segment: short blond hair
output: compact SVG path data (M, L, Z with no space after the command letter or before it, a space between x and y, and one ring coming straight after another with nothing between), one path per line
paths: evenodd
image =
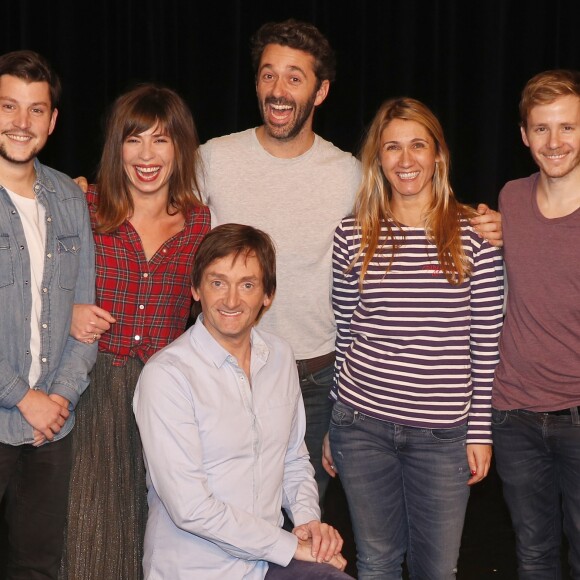
M521 127L527 128L527 119L532 108L537 105L550 104L559 97L571 95L580 98L580 72L573 70L558 69L541 72L528 81L523 89L519 107Z

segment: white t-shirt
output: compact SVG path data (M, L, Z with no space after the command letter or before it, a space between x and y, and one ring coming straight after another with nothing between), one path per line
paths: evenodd
M32 308L30 318L31 331L30 348L32 360L28 379L30 387L34 386L41 373L40 348L41 287L44 268L46 238L45 207L34 198L27 198L6 189L19 214L27 243L30 262L30 283L32 302Z

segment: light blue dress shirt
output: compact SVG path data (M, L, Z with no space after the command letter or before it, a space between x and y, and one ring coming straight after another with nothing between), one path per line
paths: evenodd
M267 572L267 561L286 566L296 551L297 537L282 529L281 507L286 507L296 526L320 518L317 489L304 440L305 416L294 357L288 344L276 336L252 329L251 384L233 356L217 343L204 326L200 317L194 326L178 339L152 357L143 370L136 391L133 405L142 440L147 471L149 512L145 541L144 571L146 579L262 580Z

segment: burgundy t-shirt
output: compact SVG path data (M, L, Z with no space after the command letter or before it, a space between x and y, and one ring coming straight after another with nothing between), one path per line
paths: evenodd
M500 210L503 218L504 252L508 284L507 313L500 341L500 363L496 370L492 400L493 406L499 410L526 409L533 411L551 411L580 405L580 209L564 217L549 219L542 215L537 205L536 192L540 174L535 174L530 177L508 182L500 193Z

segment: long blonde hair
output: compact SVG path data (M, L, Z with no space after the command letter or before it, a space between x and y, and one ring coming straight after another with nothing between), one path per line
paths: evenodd
M381 136L386 126L394 119L400 119L418 122L425 127L435 143L438 159L432 181L433 198L425 217L425 229L429 238L436 245L439 264L444 275L451 284L460 285L470 273L470 266L462 246L460 218L477 215L473 209L457 202L449 181L450 158L441 125L433 113L422 103L414 99L404 97L389 100L383 103L377 112L369 129L361 150L363 178L355 200L354 216L361 235L361 244L350 268L363 256L360 277L361 285L380 242L382 225L386 226L389 239L393 240L391 257L386 272L390 270L398 247L394 240L393 222L403 237L403 231L393 214L391 205L392 189L382 170L380 160Z

